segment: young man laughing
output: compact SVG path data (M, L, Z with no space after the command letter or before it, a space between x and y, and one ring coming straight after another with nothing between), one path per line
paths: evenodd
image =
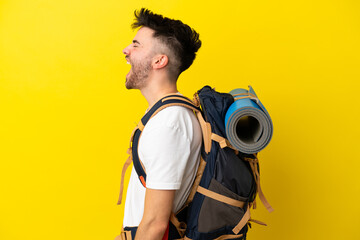
M127 192L123 225L125 230L131 231L136 240L162 240L168 227L171 212L177 212L184 204L190 192L191 186L194 179L199 161L202 136L200 127L195 115L191 110L181 106L171 106L162 110L149 120L142 132L138 145L138 153L146 173L146 189L139 180L137 173L133 166ZM165 96L171 94L180 94L177 89L177 81L180 74L190 67L201 44L198 33L188 26L180 21L167 18L143 8L135 13L135 21L131 27L138 30L131 44L123 50L127 62L132 66L127 76L125 85L127 89L138 89L148 102L150 109L154 104Z

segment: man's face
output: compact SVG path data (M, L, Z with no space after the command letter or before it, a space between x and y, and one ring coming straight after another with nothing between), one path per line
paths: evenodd
M129 72L126 76L126 81L125 85L127 89L141 89L146 86L148 77L151 74L152 66L151 60L154 55L153 47L154 45L154 40L153 35L154 31L152 29L145 27L141 27L138 31L131 44L124 49L123 52L126 56L127 63L131 64L131 68Z

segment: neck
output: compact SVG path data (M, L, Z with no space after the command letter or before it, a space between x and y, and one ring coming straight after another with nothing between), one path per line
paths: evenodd
M147 86L141 89L140 90L142 94L145 98L147 101L149 105L149 107L153 106L156 102L166 95L178 92L176 84L176 81L170 81L169 79L165 78L157 77L159 78L150 79L148 82Z

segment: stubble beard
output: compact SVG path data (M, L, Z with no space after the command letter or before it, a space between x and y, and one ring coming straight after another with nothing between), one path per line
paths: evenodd
M129 74L126 78L126 80L125 85L127 89L140 89L146 86L147 80L149 76L149 73L151 69L151 63L150 59L145 59L145 60L137 62L138 61L133 61L132 63L132 67Z

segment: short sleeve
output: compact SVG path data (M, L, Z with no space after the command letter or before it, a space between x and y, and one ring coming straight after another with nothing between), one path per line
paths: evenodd
M170 126L167 124L156 124L149 128L145 128L139 142L139 156L144 165L147 174L146 181L146 187L153 189L172 190L176 190L180 188L186 166L190 153L190 142L184 131L178 126Z

